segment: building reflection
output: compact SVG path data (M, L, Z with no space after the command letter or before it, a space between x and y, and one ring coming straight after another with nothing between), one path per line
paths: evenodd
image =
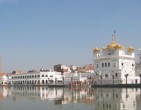
M141 100L137 98L140 97L140 89L136 88L98 88L100 89L95 89L95 93L97 101L96 102L96 107L95 105L96 110L137 110L138 106L138 103L136 103L141 101Z
M43 87L36 87L30 86L32 87L9 87L11 88L5 87L1 87L0 90L0 98L10 98L13 100L14 100L18 101L19 99L26 98L30 100L37 101L39 100L44 101L53 101L55 105L73 104L82 103L94 105L94 109L97 110L140 110L141 106L140 107L141 99L141 89L139 88L61 88Z
M4 87L0 88L0 92L2 95L3 96L12 98L13 100L17 100L22 98L26 98L31 99L35 101L38 100L45 101L50 100L54 101L55 105L61 104L61 105L65 104L74 103L80 103L78 102L85 103L89 103L87 104L93 103L95 102L94 93L94 89L92 88L61 88L45 87L39 87L41 86L37 87L32 86L26 87L22 87L18 86L20 87Z
M7 87L3 87L5 88L1 87L0 90L0 100L1 100L7 97L8 92Z

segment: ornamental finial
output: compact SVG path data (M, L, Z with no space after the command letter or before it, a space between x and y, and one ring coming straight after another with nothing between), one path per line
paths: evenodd
M114 29L114 34L112 34L112 41L116 41L116 34L115 36L116 31Z

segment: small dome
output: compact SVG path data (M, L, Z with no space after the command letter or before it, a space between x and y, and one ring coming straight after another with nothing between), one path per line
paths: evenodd
M134 48L131 46L127 49L128 53L133 53L134 52Z
M93 49L93 53L99 53L100 51L100 49L96 47L96 48Z

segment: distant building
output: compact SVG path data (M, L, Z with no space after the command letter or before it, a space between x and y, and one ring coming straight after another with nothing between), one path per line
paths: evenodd
M68 66L60 64L56 65L54 65L54 71L60 72L63 73L94 73L94 68L92 64L85 65L81 67L79 67L72 65Z
M75 70L77 70L77 66L71 65L69 66L72 73L78 72Z
M83 72L87 72L86 73L88 72L89 73L94 73L94 68L92 64L88 64L90 65L85 65L83 68Z
M12 74L21 74L23 72L19 71L12 71Z
M77 73L82 73L83 71L83 67L77 67L77 70L76 68Z
M71 72L70 67L65 66L67 65L58 64L56 65L54 65L54 71L64 73L70 73Z
M80 73L94 73L94 68L92 64L87 64L89 65L86 65L82 67L77 67L77 72Z

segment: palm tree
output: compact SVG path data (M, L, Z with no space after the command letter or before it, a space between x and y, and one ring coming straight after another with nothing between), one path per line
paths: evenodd
M127 80L128 74L125 74L126 82L127 85Z

